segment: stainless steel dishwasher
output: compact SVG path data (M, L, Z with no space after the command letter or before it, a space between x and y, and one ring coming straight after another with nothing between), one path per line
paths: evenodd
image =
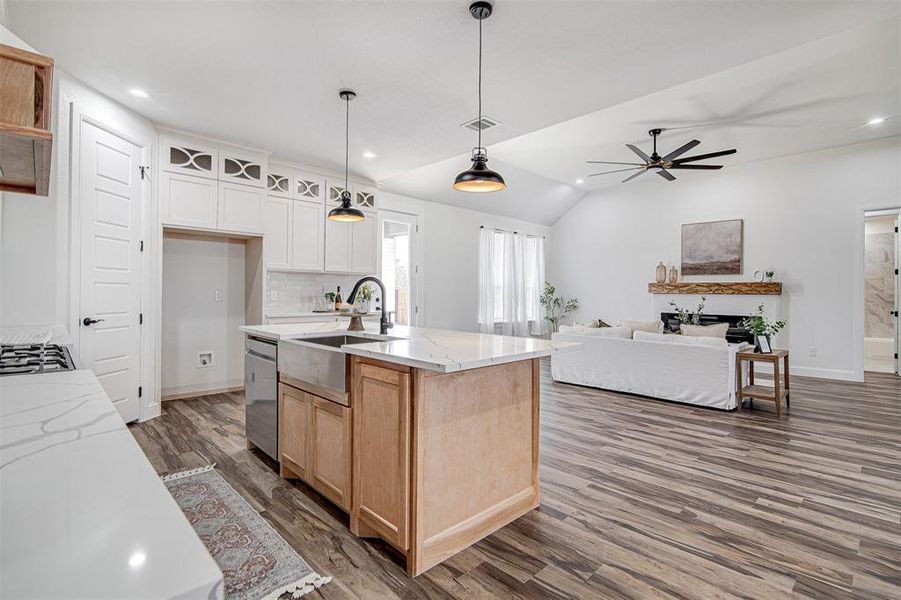
M247 337L245 349L245 424L247 440L276 461L278 460L278 406L277 383L277 344L273 341L269 341L258 338Z

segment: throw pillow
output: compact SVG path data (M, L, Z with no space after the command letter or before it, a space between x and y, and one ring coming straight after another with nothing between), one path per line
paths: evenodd
M663 333L663 323L659 320L652 321L623 321L622 324L632 332L639 331L643 331L651 333Z
M719 323L719 324L707 326L682 324L680 328L682 334L687 336L702 337L715 337L725 339L729 327L729 323Z

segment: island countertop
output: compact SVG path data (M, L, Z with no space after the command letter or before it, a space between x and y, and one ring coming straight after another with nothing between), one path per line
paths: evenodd
M0 414L3 424L0 451L0 540L0 598L222 598L223 575L132 436L94 374L87 369L68 372L11 376L0 379Z
M577 343L557 342L538 338L505 336L457 331L400 326L390 329L386 339L378 335L378 323L366 323L366 332L346 332L346 323L329 322L240 327L245 333L285 343L305 344L304 338L326 335L359 334L373 338L373 342L348 345L339 348L342 352L412 367L447 373L548 356L556 352L577 350L582 345Z

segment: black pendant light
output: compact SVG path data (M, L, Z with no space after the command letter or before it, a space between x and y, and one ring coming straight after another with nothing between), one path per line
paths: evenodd
M471 160L473 164L471 168L458 174L453 185L456 190L481 193L499 191L506 187L503 177L498 173L490 169L487 165L487 151L481 144L482 114L481 88L482 84L482 21L492 15L492 6L488 1L480 0L471 4L469 8L471 15L479 21L479 55L478 88L479 117L477 122L478 126L478 145L473 151Z
M345 185L340 197L341 202L340 206L331 210L328 215L327 219L332 221L345 222L358 222L364 220L364 212L351 206L351 195L349 191L348 177L349 161L349 103L356 97L356 93L352 90L344 89L339 92L339 97L346 102L346 124L345 147Z

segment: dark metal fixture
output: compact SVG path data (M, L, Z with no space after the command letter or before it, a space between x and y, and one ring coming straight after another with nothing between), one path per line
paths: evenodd
M380 330L380 335L386 335L389 328L393 327L394 324L390 322L387 316L386 303L384 300L386 297L386 288L381 280L372 276L367 276L357 281L348 297L347 301L350 305L354 305L355 296L361 286L367 282L374 282L379 288L381 293L381 307ZM377 303L380 299L378 298L376 299Z
M626 168L587 175L588 177L628 171L637 171L625 179L623 183L627 182L641 175L650 170L654 170L657 174L671 182L677 179L668 171L677 169L694 170L717 170L722 169L723 165L695 165L686 163L734 154L737 150L733 149L682 158L677 158L701 143L697 140L692 140L670 153L662 157L657 152L657 137L665 130L661 128L655 128L648 132L653 139L653 150L650 156L632 144L625 145L642 159L644 163L636 163L601 161L585 161L591 164L624 165Z
M483 147L481 142L482 100L482 21L492 15L492 6L488 1L478 0L470 5L469 9L472 16L479 21L479 56L478 79L478 106L479 112L478 125L478 144L472 153L472 167L458 174L455 179L453 187L461 191L483 193L503 190L506 186L504 179L501 175L487 166L487 149Z
M354 91L347 89L343 89L339 91L339 96L346 104L345 158L345 185L340 197L341 205L331 210L328 215L328 220L342 222L358 222L364 220L364 214L361 210L351 207L351 201L352 197L349 191L348 175L349 167L349 104L351 100L355 99L356 95Z

